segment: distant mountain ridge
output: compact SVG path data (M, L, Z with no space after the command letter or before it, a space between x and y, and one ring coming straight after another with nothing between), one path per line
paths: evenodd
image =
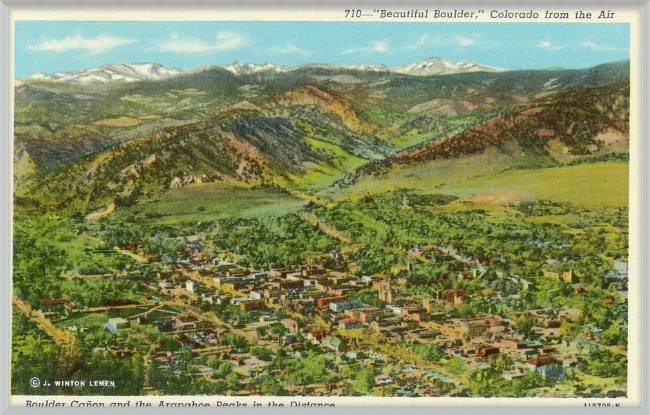
M584 69L546 70L471 71L440 76L416 76L389 71L380 66L305 65L291 70L268 63L257 65L234 62L229 69L213 65L171 73L154 64L108 66L99 71L66 75L73 82L43 82L29 78L15 84L14 155L15 196L22 198L24 211L55 211L67 206L83 213L108 205L137 187L147 188L146 200L156 200L175 187L212 183L240 186L277 186L306 198L336 196L364 188L370 179L395 176L402 169L430 169L435 186L447 180L438 174L439 166L453 166L454 172L465 172L464 163L501 169L551 165L578 158L628 152L625 108L629 107L629 61L618 61ZM450 63L435 59L422 62L411 70L452 70L457 66L473 69L468 62ZM154 76L165 78L101 83L101 74L121 79ZM90 75L95 84L83 84Z
M270 62L265 62L264 64L246 63L237 60L229 64L217 66L207 66L190 70L184 70L180 68L169 68L157 63L121 63L106 65L100 67L75 71L62 71L49 74L39 72L25 78L61 81L82 84L95 84L116 81L126 81L151 80L162 79L189 72L216 67L224 69L236 75L247 75L263 71L286 72L303 67L319 67L325 64L311 64L299 66L280 66ZM345 66L333 65L326 65L334 68L339 67L363 71L372 71L393 72L410 75L437 75L470 72L499 72L503 70L468 61L452 62L443 58L433 57L420 62L414 62L392 68L382 64L377 65L359 64Z
M46 74L38 72L25 79L40 79L60 81L84 84L94 84L115 81L134 81L146 79L163 79L183 72L182 68L168 68L157 63L117 63L84 70L55 72L54 74Z
M236 75L249 74L261 71L271 70L281 72L293 69L289 67L276 65L270 62L266 62L263 64L248 63L246 64L236 59L233 63L220 66L220 67L229 71Z
M475 62L465 60L454 63L442 58L430 58L420 62L410 63L391 69L391 71L401 73L423 75L452 73L469 72L499 72L503 70L479 64Z

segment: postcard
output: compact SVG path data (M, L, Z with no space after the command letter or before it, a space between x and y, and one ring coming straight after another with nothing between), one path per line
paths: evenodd
M641 405L641 325L640 192L640 9L430 9L215 10L10 10L13 227L10 405L21 407L274 407L495 405L516 406L633 407Z

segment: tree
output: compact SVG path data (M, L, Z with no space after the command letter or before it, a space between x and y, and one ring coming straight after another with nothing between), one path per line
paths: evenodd
M375 374L372 368L367 368L358 373L356 381L354 383L354 391L361 395L366 395L370 394L375 385Z
M534 317L528 313L524 313L519 317L515 321L515 326L518 331L528 337L531 334L535 321Z
M464 365L461 359L457 357L455 357L450 360L446 367L449 372L454 374L459 375L463 373L465 369Z
M224 362L219 365L219 373L224 379L228 376L233 373L233 365L229 362Z

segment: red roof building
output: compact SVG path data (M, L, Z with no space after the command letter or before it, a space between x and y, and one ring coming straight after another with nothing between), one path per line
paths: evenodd
M318 343L319 343L328 335L328 331L326 330L313 330L308 333L307 338Z
M343 295L339 296L331 297L319 298L317 301L317 308L322 309L328 309L330 304L333 303L345 302L349 300L347 295Z
M526 362L526 366L534 370L545 365L556 364L558 363L558 361L552 357L548 356L539 356L541 357L533 358Z
M496 347L478 347L474 349L477 356L483 357L487 357L496 355L500 354L500 349Z
M242 302L239 304L241 309L246 311L255 310L262 310L266 308L266 304L264 300L251 300L253 301L248 301Z

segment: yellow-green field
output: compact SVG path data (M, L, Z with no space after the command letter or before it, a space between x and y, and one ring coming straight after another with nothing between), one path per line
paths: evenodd
M326 142L306 137L305 141L315 149L326 152L335 157L324 163L320 163L311 167L301 175L290 175L291 179L295 182L300 190L307 191L315 191L327 187L344 176L346 172L351 171L367 162L368 161L351 154L337 146Z
M144 221L150 220L163 224L171 224L189 221L195 222L209 220L231 216L255 216L259 217L281 215L300 209L307 201L274 189L236 187L231 185L212 183L206 184L194 184L170 190L164 195L160 201L142 204L130 209L129 213L134 214Z
M438 168L419 168L411 167L393 170L388 175L366 177L351 187L343 189L335 196L341 199L356 198L369 193L376 194L403 189L419 190L424 192L456 195L463 200L480 204L493 204L504 205L530 200L544 199L586 208L598 208L620 206L627 206L629 198L629 164L622 162L605 162L572 166L534 169L522 169L499 172L493 168L476 164L467 169L450 169L445 166ZM476 157L475 162L482 161Z

